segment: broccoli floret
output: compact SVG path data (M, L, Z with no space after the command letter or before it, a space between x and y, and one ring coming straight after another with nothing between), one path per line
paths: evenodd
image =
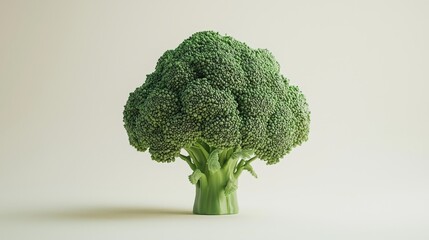
M187 162L194 172L190 177L191 182L197 185L197 195L194 205L194 213L203 214L229 214L238 212L235 194L237 187L237 180L243 170L249 171L252 175L257 176L250 163L256 159L264 160L269 164L275 164L295 147L308 139L310 115L305 97L297 87L289 84L289 80L281 74L279 64L267 49L253 49L229 36L224 36L212 31L203 31L194 34L179 45L176 49L167 51L159 58L154 72L148 75L144 84L130 94L124 110L124 125L129 137L129 143L139 151L149 151L153 160L160 162L171 162L179 157ZM188 155L182 155L180 151L186 151Z

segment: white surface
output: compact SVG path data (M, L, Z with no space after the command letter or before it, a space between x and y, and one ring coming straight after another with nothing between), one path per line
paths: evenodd
M422 1L215 1L0 1L0 239L243 239L429 239L429 165L428 161L429 111L428 104L429 4ZM238 194L241 214L233 216L190 216L194 195L193 186L186 181L190 172L185 163L159 164L149 160L149 154L136 152L128 143L122 124L122 110L129 93L142 83L164 51L175 47L192 33L201 30L215 30L246 42L253 48L269 48L282 66L282 72L303 90L308 99L312 114L310 140L295 150L276 166L265 166L261 161L254 165L260 179L242 174Z

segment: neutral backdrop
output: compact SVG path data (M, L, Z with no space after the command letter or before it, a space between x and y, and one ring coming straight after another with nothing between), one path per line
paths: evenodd
M118 1L1 1L0 9L0 239L148 239L429 239L429 125L429 72L429 3L425 1ZM238 192L241 214L229 216L197 216L191 214L195 188L186 180L191 171L184 162L179 160L171 164L160 164L150 160L149 153L140 153L130 146L122 123L122 112L129 93L142 84L164 51L174 48L193 33L202 30L214 30L245 42L252 48L269 48L281 65L281 72L302 89L307 97L312 114L310 140L294 150L277 165L268 166L261 162L254 163L260 179L242 174Z

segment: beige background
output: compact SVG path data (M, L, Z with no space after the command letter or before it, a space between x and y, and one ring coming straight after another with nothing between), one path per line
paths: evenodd
M8 1L0 0L0 239L239 239L429 239L429 184L428 121L429 5L426 1ZM282 66L282 72L306 94L312 113L310 140L295 150L276 166L267 166L260 162L254 164L260 179L242 174L238 191L241 214L234 216L209 217L190 215L195 189L186 179L190 171L182 160L171 164L161 164L151 161L148 154L135 151L128 143L122 124L122 110L129 93L143 82L146 74L152 72L159 56L167 49L174 48L184 39L199 30L215 30L246 42L253 48L269 48Z

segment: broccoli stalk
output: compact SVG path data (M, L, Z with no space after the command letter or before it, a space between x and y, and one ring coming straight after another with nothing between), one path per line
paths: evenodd
M243 170L249 170L256 177L250 164L256 157L249 158L252 152L236 148L232 148L220 149L211 147L202 141L197 141L194 145L185 148L189 156L180 155L180 158L187 162L194 172L189 177L190 182L196 185L196 196L195 198L193 212L197 214L231 214L238 213L238 206L236 193L238 178Z
M295 147L307 140L309 131L310 113L305 97L297 87L289 84L289 80L280 73L279 65L270 52L264 49L252 49L245 44L234 39L211 31L196 33L181 43L176 49L166 51L159 59L154 72L148 75L144 83L130 94L124 109L124 126L127 132L130 144L140 151L149 151L152 159L158 162L173 162L177 158L183 159L194 172L188 178L196 187L196 196L194 206L194 214L232 214L238 212L236 193L239 175L245 170L256 177L251 163L258 158L269 164L275 164Z

